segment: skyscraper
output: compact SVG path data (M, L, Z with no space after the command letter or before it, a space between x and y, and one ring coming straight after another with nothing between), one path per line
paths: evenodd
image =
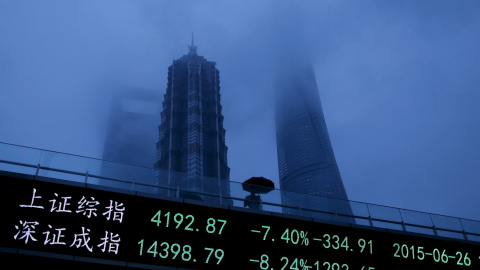
M306 209L312 209L324 211L351 214L351 208L347 201L347 196L334 155L322 109L315 77L312 66L296 62L283 65L283 71L279 71L278 84L275 90L276 130L278 165L279 171L280 187L282 191L282 203ZM311 216L331 219L332 215L315 214ZM309 196L299 195L290 192L313 195ZM293 211L288 209L284 212L288 213Z
M158 135L156 128L160 121L160 110L161 94L157 91L148 89L136 88L127 88L114 91L112 97L105 140L101 171L102 176L131 181L138 183L155 184L158 182L153 175L152 164L155 160L156 151L154 146ZM101 180L99 184L116 187L121 187L127 185L117 182L105 180ZM119 163L132 165L136 166L129 166L118 164Z
M151 167L152 163L155 159L155 150L153 146L156 141L157 133L156 128L161 120L159 119L161 95L156 91L147 89L135 88L126 88L113 93L112 103L109 116L103 156L103 160L113 161L123 163L147 167Z
M159 139L157 143L157 153L155 167L159 173L160 184L183 189L217 194L221 192L223 196L229 196L229 185L223 181L218 181L214 179L229 180L230 169L227 164L227 147L225 143L225 131L223 124L222 107L220 103L220 82L219 73L215 62L208 61L203 57L198 55L192 36L192 40L188 54L174 61L168 69L168 81L161 114L161 123L159 127ZM199 199L205 200L209 196L205 196Z

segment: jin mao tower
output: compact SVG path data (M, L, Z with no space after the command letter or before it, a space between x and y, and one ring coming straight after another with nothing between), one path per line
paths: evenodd
M160 184L181 189L226 195L229 195L229 186L225 180L229 180L230 169L227 163L227 147L225 143L225 131L223 124L222 107L220 103L220 79L218 70L215 62L208 61L203 57L198 55L192 36L192 42L189 48L188 54L174 61L168 69L168 84L162 105L161 120L159 127L159 139L157 143L157 153L155 166L157 170ZM183 193L183 197L189 197L188 193ZM205 196L197 199L207 200Z

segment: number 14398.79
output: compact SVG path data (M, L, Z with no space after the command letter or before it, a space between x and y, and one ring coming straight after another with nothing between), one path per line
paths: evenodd
M195 258L192 254L193 251L191 246L187 244L183 245L176 243L171 244L167 242L160 242L155 241L150 245L145 247L146 250L144 251L144 238L138 242L139 248L139 255L142 256L146 253L150 254L154 258L158 256L163 259L169 259L174 260L180 257L182 261L189 262L198 262L208 263L212 262L212 261L218 265L220 264L224 256L224 251L221 249L217 249L206 247L205 246L203 252L197 252L198 258ZM210 260L214 257L216 261Z

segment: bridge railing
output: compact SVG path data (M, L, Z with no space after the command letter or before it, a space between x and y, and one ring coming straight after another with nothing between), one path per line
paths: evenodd
M480 242L480 221L466 219L354 201L349 201L284 191L276 189L253 199L250 192L245 191L242 183L211 178L194 176L181 173L125 164L98 159L33 148L4 143L0 143L0 171L18 173L30 175L34 178L48 177L94 185L102 185L127 190L156 194L164 196L173 196L241 207L247 207L266 211L296 215L325 220L424 234L471 241ZM308 207L301 203L309 199ZM312 205L311 201L318 202Z

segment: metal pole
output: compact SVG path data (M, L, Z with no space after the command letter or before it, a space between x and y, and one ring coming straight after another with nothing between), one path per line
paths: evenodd
M373 223L370 211L368 205L369 204L366 204L368 213L370 215L368 217L370 226L373 227Z
M429 215L432 222L432 229L434 233L435 236L438 236L436 229L436 227L432 217L430 213Z
M401 218L401 223L403 231L406 231L405 223L403 217L401 213L401 210L398 210Z
M38 177L38 175L40 167L40 163L38 163L36 170L35 176L34 179Z
M85 178L85 185L87 185L88 177L88 171L86 171Z
M468 240L468 238L466 234L466 232L463 225L462 220L463 219L459 219L461 227L462 227L462 231L464 239L464 240Z

